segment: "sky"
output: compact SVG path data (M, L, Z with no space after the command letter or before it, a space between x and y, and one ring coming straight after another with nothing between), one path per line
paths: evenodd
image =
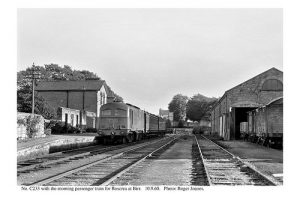
M221 97L225 91L273 67L283 71L283 28L282 9L182 9L18 9L17 37L18 41L18 71L25 69L34 63L40 65L54 63L61 66L68 65L77 70L88 70L94 72L107 82L109 86L127 102L158 115L159 108L167 109L172 97L179 93L191 97L195 94L199 93L209 97Z

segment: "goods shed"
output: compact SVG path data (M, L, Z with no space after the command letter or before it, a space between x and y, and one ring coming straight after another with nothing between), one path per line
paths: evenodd
M243 122L247 122L248 112L255 109L265 105L275 99L283 96L283 72L275 68L272 68L238 85L226 91L219 101L214 106L211 111L211 118L212 132L217 134L227 140L240 139L241 134L240 129L240 124Z

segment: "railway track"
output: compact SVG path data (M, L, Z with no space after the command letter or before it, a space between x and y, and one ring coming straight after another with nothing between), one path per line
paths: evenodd
M67 164L73 161L74 161L91 157L110 151L112 151L118 149L143 143L149 141L142 140L144 141L135 142L127 144L120 145L108 146L98 145L71 150L64 151L55 153L40 157L27 160L18 162L17 165L17 176L18 176L23 173L29 173L35 171L42 170L46 168L50 168L61 164Z
M132 147L115 154L88 164L82 165L81 166L47 178L25 185L42 185L63 186L70 185L74 186L85 185L105 185L115 178L121 174L124 170L129 169L134 166L143 161L146 157L150 156L154 153L166 147L176 140L178 137L167 137L156 141L152 141L145 144L140 145Z
M174 183L174 180L182 180L186 181L190 176L190 181L183 184L206 186L204 185L277 185L279 184L265 176L242 160L206 137L200 135L192 136L180 136L166 137L159 140L153 140L125 147L122 145L107 147L100 146L99 149L88 148L84 148L80 150L64 152L66 157L61 157L57 155L54 160L48 160L40 164L36 163L28 166L19 167L18 172L28 173L27 171L46 168L60 164L58 163L67 164L72 161L92 157L94 158L89 162L85 162L81 161L81 164L71 168L58 171L50 176L46 176L35 181L28 182L22 185L72 186L125 185L132 183L135 185L144 184L145 182L138 180L145 171L141 170L151 166L157 169L168 166L169 171L162 172L161 175L156 175L155 182L160 183ZM177 168L179 161L174 162L177 156L172 151L177 148L178 150L178 144L181 148L191 148L190 161L184 161L191 163L190 174L182 175L183 173L173 172L173 169ZM167 180L168 177L176 177L171 181ZM166 160L166 154L172 156ZM178 184L181 185L181 181L177 181ZM163 173L168 173L167 177ZM161 155L164 155L161 161ZM162 164L167 162L168 165Z
M260 185L258 186L278 185L274 181L265 176L258 171L252 168L236 156L226 150L217 144L205 137L200 135L197 135L198 144L200 149L205 167L205 170L209 179L209 185Z
M151 154L151 156L147 156L142 160L129 168L127 168L120 172L108 181L102 184L105 185L115 186L126 185L170 185L189 186L187 185L196 186L205 186L209 185L209 180L204 166L200 148L198 144L197 139L194 135L182 135L177 139L176 143L173 144L161 151L157 151ZM187 152L189 153L182 153Z

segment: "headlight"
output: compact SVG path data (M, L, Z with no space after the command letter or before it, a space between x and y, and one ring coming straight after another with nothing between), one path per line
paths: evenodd
M115 133L113 132L111 132L111 135L115 135Z

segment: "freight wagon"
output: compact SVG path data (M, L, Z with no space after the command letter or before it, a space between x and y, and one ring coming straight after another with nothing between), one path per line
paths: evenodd
M248 140L253 142L260 143L266 146L270 146L278 148L282 148L283 136L283 97L274 100L264 106L248 112Z
M100 127L98 131L100 138L103 138L103 142L106 143L109 141L125 143L128 142L138 141L146 137L149 137L155 135L164 135L166 132L166 121L160 117L142 110L138 107L133 105L119 102L112 102L101 106L100 111Z
M240 128L241 138L247 138L248 136L248 122L241 122L240 124Z

